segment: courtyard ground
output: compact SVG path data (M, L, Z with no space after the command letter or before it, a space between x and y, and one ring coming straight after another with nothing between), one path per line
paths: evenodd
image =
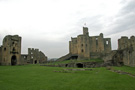
M135 77L132 77L126 74L120 74L106 69L106 67L96 68L91 68L91 70L81 71L77 70L71 71L63 71L66 69L74 69L72 68L53 67L48 67L37 65L25 65L23 66L0 66L0 90L135 90ZM135 67L130 67L125 66L121 67L110 67L116 70L119 70L132 73L133 74L135 74ZM78 68L81 69L83 68Z

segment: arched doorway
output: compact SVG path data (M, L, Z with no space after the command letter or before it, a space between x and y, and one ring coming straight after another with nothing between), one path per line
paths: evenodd
M79 63L78 63L75 65L79 68L83 68L83 64Z
M37 60L36 59L34 63L37 64Z
M14 54L11 58L11 65L16 65L17 63L17 59L15 55Z
M68 67L68 64L65 64L65 67Z

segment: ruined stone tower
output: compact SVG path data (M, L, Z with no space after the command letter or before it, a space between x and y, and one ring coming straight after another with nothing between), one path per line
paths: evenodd
M12 36L10 35L6 36L3 40L3 44L0 48L1 59L0 57L1 61L0 59L1 62L1 65L17 65L21 64L20 57L21 59L21 37L17 35Z
M131 36L129 39L127 36L123 36L119 39L118 40L118 50L114 50L109 53L109 54L104 56L103 59L105 61L109 61L113 62L114 65L119 65L117 66L124 65L135 67L135 36Z
M129 40L128 37L124 37L126 36L122 37L118 40L118 50L119 54L118 52L115 56L116 59L120 61L121 60L122 61L124 65L131 66L135 66L135 36L131 36Z
M47 62L47 56L45 56L45 54L41 51L38 50L40 49L28 48L28 54L22 54L21 57L21 61L25 64L42 64L46 62Z
M29 48L28 49L28 58L32 64L35 64L39 63L40 56L39 55L39 49L37 49L31 48L33 49Z
M82 35L78 35L77 38L77 47L78 55L78 59L89 59L90 58L89 45L89 39L88 28L87 27L83 27L83 34Z

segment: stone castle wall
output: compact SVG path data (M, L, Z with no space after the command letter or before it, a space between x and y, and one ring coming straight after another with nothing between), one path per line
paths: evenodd
M29 48L28 49L28 60L30 60L30 63L34 64L39 63L40 56L39 55L39 49L37 49L31 48L33 49Z
M27 64L39 64L47 62L47 58L44 54L43 52L39 51L39 49L29 48L28 49L28 54L25 54L21 55L22 60L21 58L21 60L25 62L22 63Z
M135 64L135 37L133 36L129 37L131 38L129 40L128 37L124 37L126 36L122 37L119 39L118 40L118 50L112 51L108 54L104 54L103 58L102 58L105 62L111 60L109 61L113 61L114 64L118 65L122 65L133 66L134 68Z

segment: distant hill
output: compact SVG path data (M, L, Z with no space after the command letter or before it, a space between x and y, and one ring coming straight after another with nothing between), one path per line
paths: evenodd
M48 58L48 61L55 61L59 58Z

